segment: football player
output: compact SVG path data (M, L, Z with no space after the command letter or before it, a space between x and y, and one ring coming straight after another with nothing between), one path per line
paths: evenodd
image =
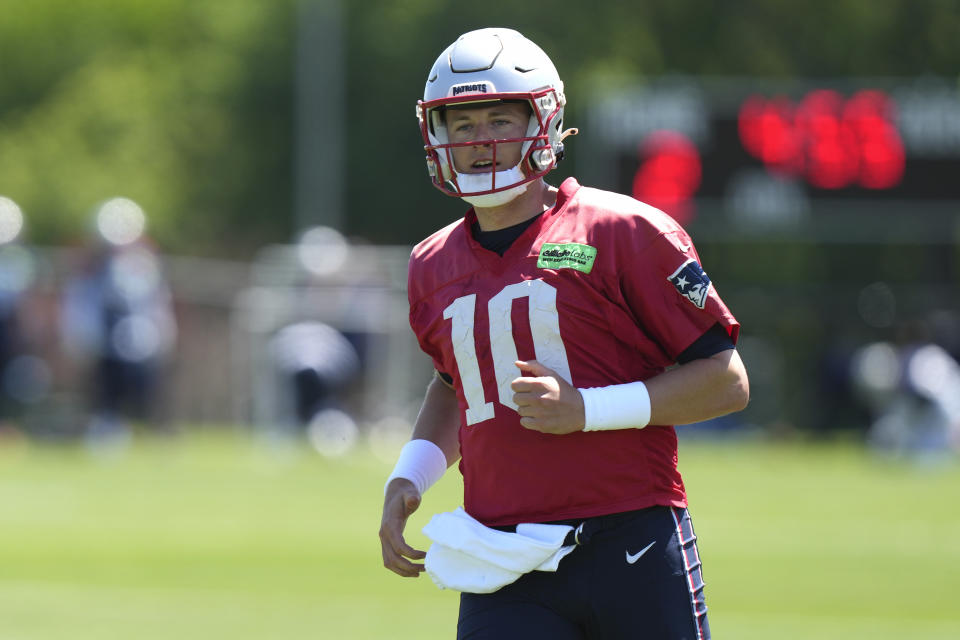
M402 576L419 576L426 553L408 546L402 534L408 517L419 506L424 492L457 460L464 479L464 511L489 530L513 532L520 523L566 524L577 528L573 549L553 571L532 571L490 593L462 592L457 637L474 639L709 638L701 568L683 482L677 468L676 426L701 421L743 409L748 401L748 377L735 348L739 326L704 270L689 235L667 214L626 196L582 186L572 177L553 187L544 178L564 155L563 113L566 100L555 66L539 47L514 30L497 28L467 32L450 45L434 63L417 109L430 177L437 188L472 205L465 215L415 246L409 266L410 323L422 349L431 357L437 373L429 385L414 430L386 484L380 536L385 567Z

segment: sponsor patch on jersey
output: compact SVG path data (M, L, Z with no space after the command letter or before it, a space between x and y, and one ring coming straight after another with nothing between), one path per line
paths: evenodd
M544 243L541 248L537 264L537 268L549 268L553 269L570 268L586 273L591 272L597 253L597 249L589 245L577 243Z
M687 298L690 302L700 309L704 308L711 283L710 279L697 261L693 259L687 259L668 279L680 294Z
M464 83L451 86L449 90L448 97L455 97L470 94L479 94L496 93L496 89L492 82L486 81L481 82Z

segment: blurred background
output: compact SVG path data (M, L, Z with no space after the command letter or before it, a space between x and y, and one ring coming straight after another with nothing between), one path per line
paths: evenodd
M840 2L810 7L784 2L645 2L635 6L484 3L469 7L437 0L345 1L4 2L0 24L0 293L4 428L43 438L68 438L116 427L102 418L123 414L168 428L198 424L293 425L331 407L364 427L387 418L410 418L430 369L411 338L405 317L405 262L411 244L463 213L461 202L437 195L427 182L413 109L433 59L457 34L500 16L549 51L568 87L567 124L581 129L553 181L575 174L582 183L629 193L668 211L689 228L713 281L744 326L741 348L753 376L753 400L748 411L710 428L867 439L872 425L891 413L923 413L926 426L957 420L957 364L960 348L957 294L960 232L960 120L958 12L955 2ZM309 338L310 326L331 328L351 364L320 370L331 348ZM884 435L887 446L917 444L908 432ZM291 344L312 342L312 355ZM908 365L922 346L921 364Z
M834 2L649 0L644 2L452 2L448 0L148 0L0 0L0 451L55 444L99 453L127 451L141 436L174 439L198 432L238 432L335 457L373 454L372 478L385 476L409 430L431 370L406 324L406 262L413 243L464 213L464 204L435 192L428 182L414 108L434 59L459 33L484 26L514 27L546 49L567 85L566 125L580 128L552 182L575 175L581 183L631 194L667 211L688 227L711 279L742 324L740 349L751 376L752 404L737 416L681 429L684 438L711 442L778 441L797 447L826 443L936 468L955 467L960 431L960 6L951 0L838 0Z

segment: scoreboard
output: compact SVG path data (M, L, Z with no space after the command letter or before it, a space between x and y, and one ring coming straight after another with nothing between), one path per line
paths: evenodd
M795 80L672 77L598 90L599 97L587 114L583 140L573 140L578 153L585 151L583 162L578 157L576 169L583 182L629 194L668 212L684 224L725 227L735 231L790 233L800 229L878 238L901 229L922 241L952 238L960 211L960 94L957 83L938 78Z

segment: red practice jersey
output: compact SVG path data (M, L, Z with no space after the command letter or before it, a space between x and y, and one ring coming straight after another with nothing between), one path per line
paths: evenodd
M673 425L650 425L646 428L550 435L521 427L509 383L521 374L513 361L536 359L578 387L603 386L648 379L674 364L678 355L718 322L736 342L739 326L702 269L689 235L668 215L624 195L583 187L571 178L561 184L556 205L533 222L502 256L481 247L470 234L475 212L431 235L413 249L409 270L410 323L422 348L434 361L436 368L453 376L462 415L459 435L465 511L489 526L583 518L662 505L686 507L686 493L677 466L677 440Z

